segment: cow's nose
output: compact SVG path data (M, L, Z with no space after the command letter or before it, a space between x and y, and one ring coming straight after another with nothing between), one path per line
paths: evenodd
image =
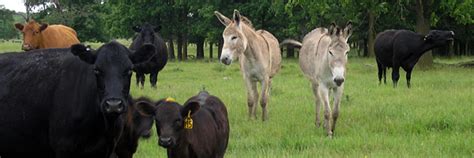
M337 86L341 86L344 81L344 78L335 78L334 81L335 82Z
M113 99L107 99L105 102L105 108L106 112L110 113L112 112L121 113L123 111L124 107L123 103L121 99L111 98Z
M30 45L26 44L25 44L23 45L22 46L22 50L29 51L27 50L31 50L31 49Z
M162 146L167 147L171 145L171 138L169 137L160 137L159 140L159 144Z

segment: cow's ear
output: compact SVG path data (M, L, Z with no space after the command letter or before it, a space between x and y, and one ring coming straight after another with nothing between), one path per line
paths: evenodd
M232 21L228 18L219 12L217 11L214 12L214 13L218 19L224 26L228 26Z
M82 44L75 44L73 45L72 45L70 49L71 49L71 53L76 56L77 56L83 61L90 64L94 64L96 59L96 56L91 49L87 47Z
M129 57L133 64L138 64L143 62L150 61L148 60L154 56L155 56L156 50L155 51L155 46L151 44L146 44L142 46L138 49L138 50L132 53Z
M134 106L140 114L141 115L146 117L150 117L154 115L155 115L156 108L153 104L148 101L142 100L135 102Z
M352 23L350 20L346 25L344 29L343 35L347 43L348 38L352 35Z
M134 31L138 33L141 32L141 27L137 25L132 28Z
M24 27L23 24L19 23L16 23L15 26L18 30L22 31Z
M159 32L161 29L162 28L160 24L159 26L154 27L154 32Z
M39 31L41 32L45 30L48 26L48 24L41 24Z
M192 116L194 114L200 109L200 105L199 102L198 102L192 101L194 102L190 102L185 105L184 106L184 107L181 112L181 115L184 117L188 116L188 114Z

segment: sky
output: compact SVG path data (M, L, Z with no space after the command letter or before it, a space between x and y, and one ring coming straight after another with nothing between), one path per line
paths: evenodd
M24 0L0 0L0 5L4 5L6 9L13 10L17 12L26 12L26 10L24 4Z

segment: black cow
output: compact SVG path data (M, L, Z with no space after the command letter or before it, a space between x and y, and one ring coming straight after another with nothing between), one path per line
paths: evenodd
M226 107L219 98L211 95L204 91L202 91L196 96L191 97L183 106L173 101L165 100L161 100L154 104L147 102L137 102L136 105L138 110L145 115L150 115L154 117L159 138L159 145L167 149L168 157L172 158L195 157L224 157L228 142L229 134L229 126ZM184 129L185 119L189 114L193 121L193 125L192 129Z
M131 45L130 44L130 49L135 50L139 48L145 44L153 44L156 49L156 55L152 58L151 58L149 62L146 62L135 67L134 70L136 73L137 86L141 83L143 89L145 78L145 74L150 74L150 82L152 87L156 88L157 79L159 71L161 71L167 63L168 56L167 49L166 45L162 38L155 32L159 31L160 27L155 27L147 23L145 23L142 27L138 26L132 27L138 34L134 39Z
M44 49L36 50L31 53L6 53L0 55L0 154L1 158L34 156L39 157L73 158L78 157L101 158L108 157L113 151L124 124L124 116L121 114L127 112L127 106L130 102L129 89L133 65L147 60L154 55L155 49L153 45L145 45L133 53L124 46L116 42L111 42L102 46L96 51L92 51L83 45L79 44L74 45L69 49Z
M134 153L135 153L138 146L139 139L142 137L146 138L150 137L151 133L150 132L153 125L153 117L141 115L135 107L135 103L140 102L152 102L146 98L140 98L133 101L133 104L130 104L128 110L125 124L125 128L115 150L118 158L132 158Z
M392 66L392 79L395 88L399 79L399 68L402 67L406 72L407 86L410 87L410 83L411 73L415 64L424 53L434 48L448 44L454 37L454 32L452 31L431 30L426 36L407 30L386 30L386 31L379 33L376 38L374 47L378 69L378 76L380 84L383 74L384 83L386 83L386 69Z

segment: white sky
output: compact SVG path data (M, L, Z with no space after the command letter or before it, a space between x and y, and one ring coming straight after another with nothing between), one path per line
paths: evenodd
M26 12L26 9L24 5L24 0L0 0L0 5L4 5L6 9L13 10L17 12Z

